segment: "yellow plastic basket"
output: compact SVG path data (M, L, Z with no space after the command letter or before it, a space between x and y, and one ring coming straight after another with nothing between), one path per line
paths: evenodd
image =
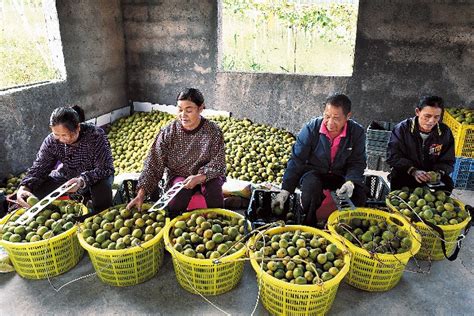
M421 237L411 225L401 216L374 209L364 208L356 208L355 210L349 211L337 211L332 213L328 220L328 226L331 233L336 234L336 225L342 220L346 221L355 218L366 219L385 220L389 223L395 223L411 233L412 241L412 246L410 250L404 253L398 254L371 254L366 250L357 246L340 235L340 238L352 254L350 269L346 277L346 282L351 285L357 288L368 291L386 291L397 285L403 274L406 265L411 257L415 255L419 250Z
M342 244L333 236L320 230L308 226L292 225L273 228L265 232L266 235L272 235L286 232L299 230L323 237L337 245L338 248L346 252L344 259L345 265L333 279L325 282L321 285L314 284L308 285L298 285L285 282L278 279L268 274L262 270L260 264L253 257L253 251L250 250L251 264L257 275L257 282L260 288L260 297L265 308L273 315L322 315L327 313L330 309L334 300L340 283L349 270L350 260L350 255ZM250 246L260 239L262 235L257 235L254 239L249 242Z
M23 243L15 243L3 240L0 240L0 245L4 247L8 254L10 259L19 275L28 279L43 279L59 275L68 271L76 265L83 256L84 250L80 247L77 236L77 225L68 230L49 239L35 242ZM12 215L8 213L0 222L1 224L5 224ZM20 209L17 214L21 214L25 211ZM87 212L87 207L83 206L84 212Z
M415 258L422 260L444 260L445 258L442 248L439 234L427 225L422 222L416 222L414 224L422 239L421 247ZM471 219L469 215L463 222L453 225L437 225L443 230L446 250L446 254L449 256L453 253L456 247L458 237ZM386 199L387 206L394 212L398 213L398 211L391 203L389 199ZM465 209L465 205L459 200L453 199L462 209Z
M228 217L245 218L241 215L234 212L222 209L202 209L186 213L172 220L170 224L165 227L164 235L165 247L172 256L173 264L177 280L182 287L193 294L212 295L218 295L232 290L239 282L243 274L244 261L238 259L245 256L246 251L245 247L239 250L233 254L219 259L217 263L215 259L200 259L188 257L174 249L169 237L172 228L177 221L185 220L193 214L203 214L213 212Z
M455 142L455 156L461 156L470 158L474 158L474 125L468 125L459 123L451 114L445 111L443 117L443 121L451 130L453 134Z
M80 231L78 235L81 246L88 251L91 260L97 274L102 281L110 285L119 287L135 285L146 281L155 276L162 264L164 255L163 228L154 238L138 246L128 248L121 250L116 250L98 249L88 244L84 239ZM125 206L125 204L113 206L115 208ZM110 209L107 209L99 214L104 214ZM150 207L150 205L143 204L145 208ZM170 221L167 218L166 222Z

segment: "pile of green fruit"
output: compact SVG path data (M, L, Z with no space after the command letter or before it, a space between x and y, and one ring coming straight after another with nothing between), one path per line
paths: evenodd
M281 183L284 170L291 154L291 147L295 140L294 136L288 132L260 124L254 124L248 120L241 120L225 117L217 117L210 119L218 124L223 132L226 146L226 154L227 176L256 183L265 182ZM156 136L162 128L174 119L173 115L157 111L151 112L137 112L128 117L119 119L108 128L108 136L111 146L116 174L128 172L140 172L143 167L143 163Z
M83 205L72 201L57 201L47 207L38 214L35 217L28 225L20 225L14 222L22 215L15 214L10 219L2 228L2 239L11 242L20 242L24 243L31 242L35 242L49 239L73 228L75 222L74 217L78 215L82 215L82 209Z
M110 142L114 163L115 175L128 172L140 172L143 167L143 163L154 140L159 131L172 120L174 116L164 112L154 111L152 112L137 112L130 116L119 119L109 127L107 136Z
M416 222L420 221L420 217L424 221L429 222L435 225L454 225L462 222L468 217L468 213L458 205L458 203L450 197L443 191L438 191L432 192L427 188L418 187L411 190L405 187L400 190L393 191L388 194L387 199L393 207L405 216Z
M337 233L357 246L362 248L372 253L391 254L398 254L406 252L410 250L412 245L411 237L408 231L395 224L391 224L384 220L368 219L353 218L350 220L341 219L335 227Z
M9 195L15 192L17 188L20 184L21 180L25 177L26 173L21 173L21 174L17 176L11 175L8 176L5 182L1 185L0 186L0 192L3 192L5 195Z
M458 122L462 124L474 124L474 109L456 108L447 108L446 111L453 116L456 120Z
M232 254L243 248L244 244L240 241L244 235L244 231L245 219L241 218L223 216L214 212L210 212L205 214L192 214L186 221L182 220L176 222L170 231L170 238L174 249L179 252L189 257L200 259L215 259Z
M119 250L137 246L154 238L163 228L165 224L165 217L163 213L158 211L146 212L141 213L133 209L129 210L122 206L117 206L93 217L86 219L81 227L81 233L84 240L95 248L113 250Z
M330 280L336 276L344 266L344 256L341 250L334 244L325 238L315 235L309 232L304 232L296 230L270 236L266 235L255 243L255 251L252 256L263 266L263 270L270 275L285 282L301 285L310 284L318 284Z
M252 181L253 183L268 182L281 183L286 165L291 156L291 148L295 141L295 137L286 131L260 124L254 124L247 119L241 120L230 118L215 118L216 123L219 125L223 132L226 145L226 161L227 173L230 177L247 181Z

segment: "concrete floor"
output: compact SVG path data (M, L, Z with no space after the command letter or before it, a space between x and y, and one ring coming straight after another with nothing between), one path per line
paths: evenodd
M142 284L124 288L111 287L101 282L95 275L72 283L56 292L47 280L26 280L14 273L0 274L0 315L79 314L132 314L193 315L220 315L225 314L212 306L201 297L189 293L180 287L176 280L170 255L166 254L164 262L156 277ZM422 269L430 272L425 274L406 272L397 286L388 292L378 293L367 292L351 287L343 282L340 286L330 313L332 315L455 315L474 315L474 238L472 232L464 242L463 247L457 260L452 263L446 260L432 263L431 270L428 262L420 262ZM245 265L243 278L237 288L223 295L207 298L226 312L233 315L250 315L257 300L257 284L254 271L248 261ZM78 265L70 271L53 279L52 283L57 288L70 281L94 272L92 265L86 254ZM454 194L463 201L474 205L474 191L455 191ZM254 315L269 315L260 302ZM407 269L414 270L416 266L411 260Z

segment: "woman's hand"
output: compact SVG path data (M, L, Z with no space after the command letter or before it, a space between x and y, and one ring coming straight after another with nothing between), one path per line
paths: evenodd
M187 189L192 189L196 186L203 183L206 179L206 177L207 176L198 174L199 175L192 175L186 178L183 182L183 187Z
M139 189L139 190L136 197L129 202L125 208L129 210L135 206L139 210L137 211L141 211L141 208L143 204L145 197L145 193L144 189Z
M16 194L17 198L17 202L20 206L25 208L29 208L30 206L26 201L30 196L34 196L29 190L28 188L24 186L20 186Z
M78 177L77 178L73 178L67 181L66 184L67 185L74 184L72 183L77 184L69 190L68 193L74 193L78 191L79 189L83 189L85 187L85 183L83 179L84 178Z

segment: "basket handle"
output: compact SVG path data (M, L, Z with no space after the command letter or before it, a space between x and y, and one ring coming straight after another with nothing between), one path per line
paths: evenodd
M466 205L465 208L469 213L469 215L471 218L469 222L467 224L464 230L464 234L460 234L457 238L457 242L456 247L452 255L451 256L447 256L446 250L444 233L442 229L438 226L426 221L425 222L426 226L427 225L434 230L440 235L441 239L442 240L440 240L444 256L450 261L452 261L456 260L460 250L462 246L462 241L467 235L469 231L472 224L474 212L474 208L470 205Z
M252 202L253 202L255 198L255 194L256 190L253 190L252 193L251 197L250 202L247 209L244 212L244 219L250 221L250 215L253 210L252 209ZM248 236L249 232L247 225L244 225L244 234ZM252 226L251 229L252 229L256 228Z

